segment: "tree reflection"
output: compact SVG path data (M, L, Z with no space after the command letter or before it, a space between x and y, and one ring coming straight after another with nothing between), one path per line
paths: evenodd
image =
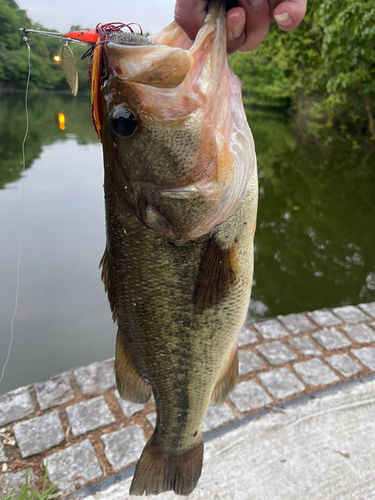
M259 166L260 186L260 195L257 230L255 240L255 272L252 299L257 306L250 309L252 317L272 316L300 311L375 300L375 254L374 249L375 237L373 229L375 225L375 189L374 152L348 152L345 143L340 141L323 150L313 144L304 144L292 126L282 119L255 112L248 112L249 122L254 134ZM259 308L259 304L267 305L267 310Z
M29 132L26 144L26 168L30 167L35 159L39 157L43 146L49 145L57 141L64 141L74 136L79 144L96 142L97 138L91 122L91 108L89 95L81 95L75 98L67 94L37 93L29 93ZM26 123L24 103L24 97L20 94L6 93L8 94L0 94L0 189L4 188L5 184L16 181L20 177L22 170L22 161L21 146L25 131ZM60 129L58 119L58 113L63 113L65 117L65 130Z
M339 140L326 149L302 141L293 125L282 115L248 110L249 122L254 135L258 158L260 195L257 230L255 240L255 270L250 317L255 318L375 300L375 235L375 190L374 151L350 151L347 144ZM44 146L74 138L79 144L96 143L97 139L91 120L90 98L84 94L74 98L69 95L44 94L38 93L29 96L30 130L26 145L26 168L30 167L35 159L39 157ZM1 94L0 99L0 188L20 177L22 170L21 145L25 128L24 97L19 94ZM60 129L58 119L59 112L65 114L65 130ZM72 160L67 156L67 164Z

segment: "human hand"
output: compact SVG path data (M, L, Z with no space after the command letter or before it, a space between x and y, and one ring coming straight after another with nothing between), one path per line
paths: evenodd
M250 51L256 49L261 43L267 34L271 22L276 22L282 31L289 31L297 27L302 20L306 12L307 0L238 0L238 6L229 9L227 13L227 38L228 54L237 51ZM192 41L203 24L207 11L207 0L176 0L175 11L175 20L184 30ZM226 1L228 7L235 2Z

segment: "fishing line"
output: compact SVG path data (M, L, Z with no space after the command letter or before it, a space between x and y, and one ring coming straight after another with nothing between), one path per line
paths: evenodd
M21 148L22 152L22 168L21 191L20 223L20 236L18 252L17 271L17 283L15 301L13 314L10 325L11 335L7 356L4 364L0 378L0 384L4 377L7 366L9 362L14 339L14 322L17 312L20 287L20 270L23 236L23 226L24 204L24 176L26 168L25 153L25 145L28 134L29 128L28 99L29 86L31 74L31 62L30 47L28 42L28 38L24 35L23 40L25 41L28 51L28 74L26 86L25 99L26 129Z

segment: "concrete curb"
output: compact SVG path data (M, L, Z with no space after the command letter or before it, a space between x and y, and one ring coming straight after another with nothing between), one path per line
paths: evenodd
M133 473L134 465L147 439L151 436L155 422L154 404L138 405L122 401L114 387L113 359L61 374L48 381L17 389L0 397L0 459L3 473L0 477L0 487L8 490L21 484L20 476L27 469L36 477L35 483L38 488L47 463L49 480L59 484L61 494L70 500L77 500L128 477ZM371 303L283 316L245 325L239 337L239 384L225 404L209 410L202 427L206 441L271 411L280 411L285 405L300 404L306 398L318 397L328 390L338 390L350 383L367 380L375 375L375 303Z

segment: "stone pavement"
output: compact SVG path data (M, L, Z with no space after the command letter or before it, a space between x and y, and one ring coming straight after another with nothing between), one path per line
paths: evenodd
M115 388L113 361L109 360L73 370L55 377L48 381L20 388L0 397L0 490L17 489L25 481L26 469L36 488L40 488L46 464L49 480L58 484L61 494L77 499L89 495L85 489L80 493L72 493L93 484L126 476L138 458L145 443L152 433L156 415L152 402L142 405L122 401ZM239 384L225 404L209 410L201 428L205 434L231 422L244 423L245 419L264 410L277 410L276 406L316 391L375 373L375 303L370 303L284 316L244 325L239 338Z
M375 493L375 377L363 383L355 382L321 391L312 398L308 396L283 405L282 411L259 414L224 427L218 435L206 443L202 475L196 488L188 498L194 500L374 500ZM128 493L132 477L128 477L96 492L80 498L87 500L131 500L135 498ZM160 500L175 500L179 498L172 491L164 494L146 498Z

